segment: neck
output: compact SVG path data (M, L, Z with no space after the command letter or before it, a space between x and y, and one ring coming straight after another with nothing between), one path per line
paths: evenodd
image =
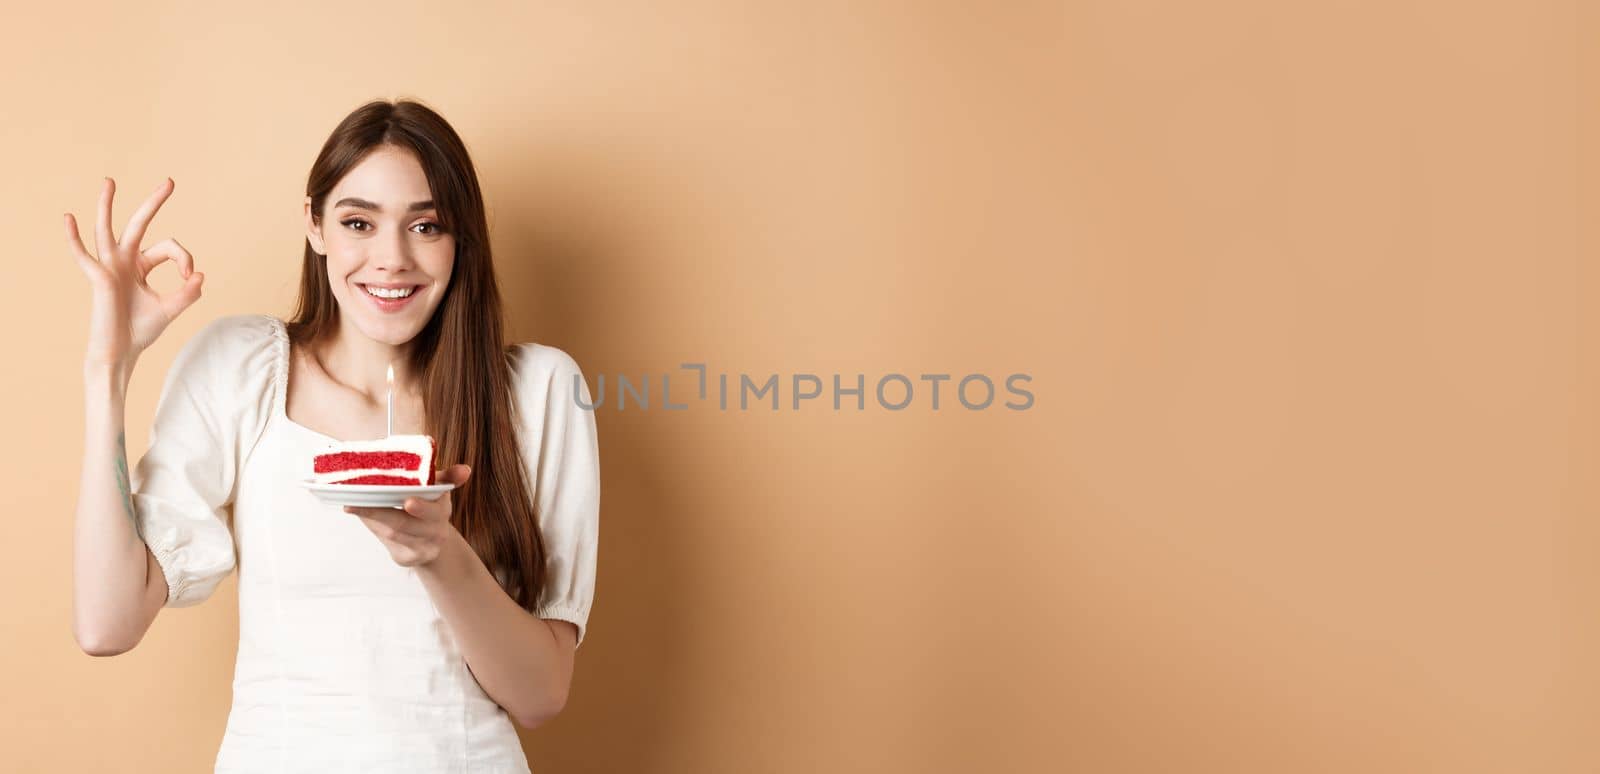
M411 373L409 360L410 342L394 345L372 339L342 320L339 329L320 349L318 356L322 370L336 381L369 396L376 402L385 402L388 392L387 369L392 365L394 369L394 393L396 397L416 394L415 375Z

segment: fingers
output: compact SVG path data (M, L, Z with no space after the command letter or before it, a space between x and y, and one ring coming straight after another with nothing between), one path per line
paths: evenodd
M406 525L407 531L416 531L421 522L433 521L438 522L448 521L452 511L452 505L448 494L441 494L430 500L417 497L407 497L399 508L390 508L359 506L346 506L344 511L365 517L369 516L398 525Z
M387 539L400 535L423 535L427 533L426 526L420 518L400 509L377 507L345 506L346 512L354 514L366 521L374 532Z
M174 239L170 238L142 251L138 265L141 277L147 276L155 267L166 260L171 259L177 263L181 276L188 278L193 271L193 256Z
M389 508L345 506L344 510L360 517L369 529L387 545L395 561L403 566L417 566L431 561L440 555L440 525L429 518L414 515L422 505L424 511L429 507L440 507L442 503L421 500L417 498L406 498L405 505L411 512ZM448 504L448 494L440 498L446 508Z
M113 238L113 233L111 224L112 210L112 204L115 188L114 182L110 177L106 177L102 187L99 199L96 235L98 256L103 260L109 260L114 254L116 243Z
M200 298L204 276L203 272L193 272L186 279L182 286L168 294L159 298L160 304L169 321L173 320L196 301Z
M68 212L64 217L64 223L69 249L82 270L92 279L97 278L104 269L99 263L97 259L87 251L81 240L77 224L74 217Z
M175 186L170 177L164 180L141 205L126 225L120 243L136 246L142 242L147 226L156 213L172 192Z
M463 464L455 464L441 474L438 478L439 483L445 483L454 484L458 486L463 484L470 478L471 472L470 466Z
M448 494L441 494L430 500L417 497L407 497L402 506L403 512L417 519L433 521L449 521L452 507Z
M175 261L185 281L179 288L160 298L160 303L169 320L173 320L200 297L204 275L193 270L193 256L174 239L169 238L140 252L138 260L138 271L141 278L146 277L156 266L169 259Z

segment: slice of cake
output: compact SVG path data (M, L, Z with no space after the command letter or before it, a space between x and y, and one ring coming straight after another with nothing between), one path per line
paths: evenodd
M435 440L429 435L394 435L383 439L353 441L329 444L313 458L313 479L314 483L401 485L434 485L434 459L436 448Z

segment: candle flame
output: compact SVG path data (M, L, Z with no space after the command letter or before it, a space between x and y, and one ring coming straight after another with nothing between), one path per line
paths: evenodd
M394 369L391 363L387 368L387 376L386 376L388 384L392 387L394 379Z

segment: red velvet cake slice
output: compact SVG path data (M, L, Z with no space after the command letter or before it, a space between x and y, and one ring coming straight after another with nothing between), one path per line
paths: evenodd
M436 445L433 438L427 435L394 435L383 439L354 441L328 444L313 459L313 482L318 483L400 485L434 484L434 460Z

